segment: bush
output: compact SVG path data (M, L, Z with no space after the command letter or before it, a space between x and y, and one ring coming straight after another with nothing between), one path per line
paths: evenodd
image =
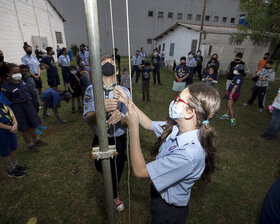
M73 53L74 58L79 50L79 47L75 44L73 44L71 45L71 49L73 52Z

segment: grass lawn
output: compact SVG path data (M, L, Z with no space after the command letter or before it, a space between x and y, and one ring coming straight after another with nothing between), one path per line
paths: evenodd
M104 187L102 177L95 169L94 162L90 157L90 148L93 134L91 129L79 113L71 114L71 105L63 102L60 110L62 118L68 120L67 124L58 124L53 116L42 121L49 129L40 137L50 144L46 147L42 147L40 153L32 153L24 151L25 147L21 134L18 134L19 140L19 147L18 158L21 164L29 166L28 175L21 179L12 179L6 176L4 166L0 164L0 224L22 224L32 217L37 217L39 224L84 223L106 223L106 217L104 199ZM261 205L267 191L277 177L280 163L280 137L272 141L267 141L259 137L267 128L270 117L268 112L259 113L256 102L250 107L242 107L242 103L249 99L253 83L250 79L246 79L241 90L241 96L234 107L238 124L232 128L227 121L219 120L218 116L225 112L226 101L223 100L221 108L216 117L210 122L217 130L218 139L217 164L219 168L212 177L212 183L198 182L193 188L190 203L190 215L187 223L204 223L258 223ZM161 75L163 86L155 85L150 86L151 102L142 102L141 82L135 85L133 81L133 98L136 104L153 120L164 120L168 114L168 106L173 97L171 89L174 75L169 71L162 68ZM135 178L132 173L130 177L131 195L131 223L150 223L150 196L149 192L150 180ZM120 183L119 193L125 205L125 211L116 214L117 223L128 223L127 165ZM148 131L141 129L141 144L147 163L155 158L150 156L150 151L156 139L155 135ZM266 99L266 105L270 104L275 96L280 85L280 81L275 81L270 87ZM225 91L225 78L221 77L217 87L223 97ZM127 59L122 58L122 67L127 66ZM47 86L45 73L42 73L45 88Z

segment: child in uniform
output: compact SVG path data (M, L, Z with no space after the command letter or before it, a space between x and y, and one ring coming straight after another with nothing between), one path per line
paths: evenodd
M35 130L41 123L41 121L34 106L31 101L32 99L30 95L26 86L25 82L21 80L22 76L19 68L17 65L10 63L12 64L8 64L8 71L6 79L2 86L1 91L7 98L11 102L11 106L10 106L16 117L18 122L18 130L23 133L23 137L27 145L27 150L34 152L38 152L39 148L38 147L47 145L47 143L41 140L37 134Z
M75 113L75 97L77 100L78 106L78 110L80 113L82 112L81 101L82 92L80 84L80 80L77 75L77 69L75 65L70 65L69 68L70 74L69 72L68 78L66 81L68 89L72 96L72 113Z
M152 66L151 67L149 62L145 62L145 65L141 65L140 64L139 69L142 73L142 100L145 101L145 94L148 102L149 100L150 102L150 96L149 92L150 86L150 80L151 72L156 68Z
M217 78L217 74L215 72L215 67L210 67L208 71L208 72L205 73L202 79L203 82L205 82L205 84L210 86L215 87L215 83L216 84L218 83Z
M129 72L128 68L124 68L123 71L123 75L121 76L121 80L120 85L126 87L130 92L130 79Z
M118 99L128 107L128 111L126 114L126 121L129 129L130 137L130 152L132 168L136 177L151 179L151 202L152 223L168 223L185 224L188 216L188 206L192 187L195 183L201 177L208 179L215 169L215 154L216 150L215 137L215 132L209 122L218 110L220 106L220 98L216 89L205 85L201 85L194 84L185 88L175 100L170 103L169 110L169 115L170 119L167 121L151 121L124 93L120 88L115 87L115 98ZM156 160L146 164L141 148L139 133L139 123L145 129L154 131L158 138L153 149L154 153L157 154Z
M27 167L20 166L17 164L17 160L16 155L18 146L16 132L17 132L18 124L13 112L10 107L10 103L5 96L1 93L0 94L0 155L3 159L5 166L7 170L7 175L10 177L20 178L26 175L24 171L28 169Z
M43 102L43 116L45 117L49 117L49 115L47 113L47 109L49 108L53 109L54 114L58 121L58 122L62 123L66 123L66 120L62 119L59 114L58 109L60 107L60 103L63 99L64 100L68 103L71 98L71 94L69 92L65 91L58 91L51 89L53 88L47 88L43 93L41 97L41 99Z
M174 71L175 80L174 80L172 89L174 94L174 97L178 96L185 88L186 84L186 81L190 74L189 68L186 65L186 56L185 58L184 56L180 58L180 65L178 65Z
M242 64L240 64L235 67L234 68L233 74L235 75L228 89L227 94L227 107L226 114L223 115L218 118L223 119L230 119L230 122L231 126L235 126L236 124L236 119L234 118L233 103L234 103L238 100L240 93L241 87L243 83L244 69L244 65ZM229 116L230 114L230 118Z
M91 85L92 81L91 83L91 71L90 67L86 66L84 62L82 61L80 61L79 65L79 69L77 71L77 76L78 76L80 80L80 84L82 93L82 98L84 95L85 91L89 85Z
M155 69L153 69L153 85L157 84L156 83L156 78L157 80L159 85L162 85L160 79L160 62L161 64L160 56L158 54L158 50L156 49L155 48L153 56L151 57L151 61L154 68L155 66Z

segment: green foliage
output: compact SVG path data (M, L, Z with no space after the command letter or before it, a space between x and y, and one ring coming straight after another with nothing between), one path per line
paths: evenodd
M73 55L75 56L79 50L79 48L76 44L72 44L71 47L72 52L73 50Z
M232 40L237 43L241 42L248 36L254 41L258 43L265 42L269 42L273 41L278 44L280 43L280 22L279 24L280 18L280 0L249 0L251 1L245 0L240 0L240 10L246 13L245 17L248 24L247 26L242 25L238 25L238 33L232 35Z

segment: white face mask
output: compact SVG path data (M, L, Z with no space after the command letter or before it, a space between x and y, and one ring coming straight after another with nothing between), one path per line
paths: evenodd
M13 74L12 77L14 80L18 81L22 79L22 77L21 73L15 73L17 74Z
M187 57L192 58L193 58L193 55L190 55Z
M73 74L74 75L78 72L75 70L70 72Z
M234 70L233 73L235 75L239 75L239 72L236 70Z
M183 118L182 113L182 109L181 109L177 107L176 106L174 102L174 100L172 101L171 102L169 106L169 117L172 119L178 119Z

